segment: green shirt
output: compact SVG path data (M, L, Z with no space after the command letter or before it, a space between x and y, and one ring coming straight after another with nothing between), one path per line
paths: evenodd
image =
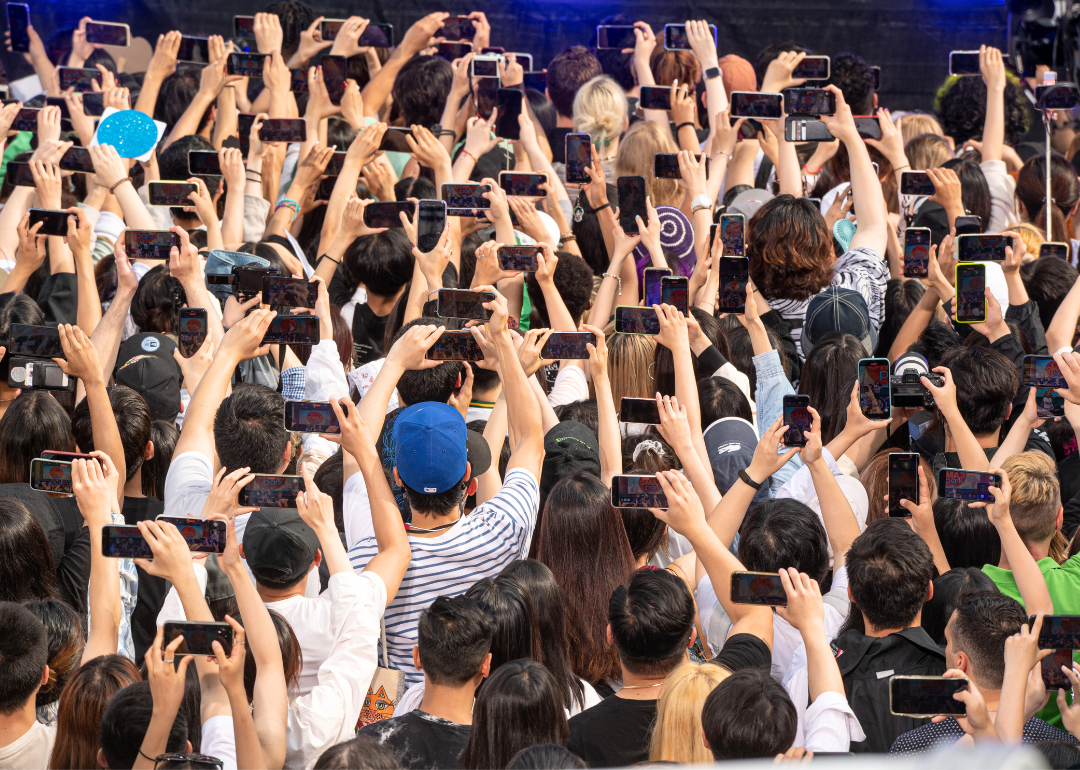
M1080 615L1080 553L1060 565L1049 557L1041 559L1037 562L1045 580L1054 608L1054 613L1064 615ZM1001 592L1023 604L1014 576L1012 571L988 564L983 566L983 571L996 585ZM1061 718L1056 702L1056 693L1050 693L1050 699L1047 706L1037 714L1040 718L1062 729ZM1067 700L1072 703L1072 693L1066 692Z

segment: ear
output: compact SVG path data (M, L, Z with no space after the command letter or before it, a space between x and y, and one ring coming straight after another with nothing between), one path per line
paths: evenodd
M286 445L278 471L278 474L282 474L290 463L292 456L293 445L291 440L289 440Z
M393 477L395 482L397 486L401 487L405 486L402 481L398 473L397 466L396 468L396 464L393 469Z
M873 95L873 106L875 113L877 110L879 105L878 100L878 94L875 92Z
M1063 507L1059 506L1055 521L1055 526L1058 531L1062 530L1063 522Z
M1013 407L1011 403L1010 403L1008 407L1008 408L1006 416L1006 421L1008 420L1011 415L1011 414Z
M193 749L192 745L190 741L186 741L186 744L185 753L192 753Z
M468 480L471 476L471 463L467 460L466 466L465 473L463 477L463 481Z
M934 592L934 586L933 581L930 581L928 585L928 589L925 601L928 602L933 598ZM850 594L850 587L849 589L849 596Z
M847 594L849 601L849 602L854 603L854 599L851 591L850 584L847 587ZM932 587L932 582L931 585Z
M243 542L242 541L238 544L239 554L241 558L246 560L246 559Z
M474 478L468 484L466 491L466 496L471 496L475 494L477 490L478 486L478 479Z
M711 750L711 748L708 740L706 736L705 735L704 731L702 731L702 741L705 747L706 748Z
M608 644L613 644L613 638L610 624L608 624L606 628L606 640Z
M492 657L492 653L489 652L485 657L482 663L480 668L480 672L483 678L487 678L489 676L490 672Z
M691 635L686 646L688 649L693 647L697 637L696 632L696 627L692 627L691 631Z
M956 668L971 676L971 661L965 652L959 651L955 654L957 655Z
M419 671L423 670L418 646L414 645L412 652L412 657L415 668Z
M41 679L40 686L45 686L48 682L50 674L50 669L48 665L46 665Z
M318 549L313 560L313 566L316 570L320 566L323 560L323 554L321 549Z
M154 458L155 454L155 449L154 445L152 441L148 441L144 453L143 460L148 461Z
M108 765L104 755L103 750L99 748L96 755L97 761L100 767L108 770Z

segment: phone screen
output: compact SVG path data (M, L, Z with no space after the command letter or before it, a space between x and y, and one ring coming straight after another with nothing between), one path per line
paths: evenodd
M784 444L788 447L801 447L806 445L807 439L803 432L809 433L811 429L812 417L809 411L809 397L804 395L791 395L783 397L783 422L788 428L784 435Z
M17 112L16 117L12 124L12 130L18 131L37 132L37 121L40 110L33 108L27 108L23 107Z
M394 127L388 127L382 138L379 149L388 152L395 152L410 153L411 151L406 137L412 136L412 132L411 128Z
M640 217L643 222L648 223L648 215L646 207L647 188L644 176L624 176L617 179L617 193L620 206L619 217L619 223L626 234L637 234L639 230L635 217Z
M184 639L174 652L180 655L188 654L214 656L215 652L212 645L213 641L219 642L225 655L231 655L233 639L233 628L226 622L211 622L169 621L164 624L163 637L163 644L167 645L181 635Z
M234 16L234 36L240 38L248 38L255 39L254 24L254 16Z
M86 42L95 45L107 45L125 47L129 45L129 33L126 25L100 22L87 22L85 26Z
M294 93L308 93L309 89L307 77L307 71L304 69L297 69L295 70L290 70L290 91Z
M857 132L861 138L879 140L881 139L881 130L879 121L876 117L868 116L855 116L854 120Z
M439 289L437 296L437 316L441 318L453 318L469 320L488 320L491 315L491 311L484 308L482 303L494 301L495 295L491 292L474 292L466 290L448 289Z
M188 36L182 36L177 55L178 61L187 61L199 63L209 63L209 58L208 39L204 38Z
M795 68L792 73L793 78L812 80L827 80L830 76L830 58L827 56L807 56Z
M189 173L193 176L222 176L219 156L217 151L194 150L188 152L188 167Z
M286 430L299 432L321 434L340 434L340 425L331 405L327 402L301 401L286 401L285 420Z
M1050 256L1058 257L1065 260L1070 260L1071 248L1069 244L1057 242L1045 242L1040 245L1039 258Z
M103 97L103 93L95 93L87 92L82 95L82 102L84 113L89 116L101 116L104 110Z
M264 336L261 344L317 344L320 340L320 331L318 318L314 316L278 316L272 320Z
M322 55L321 60L323 79L332 104L339 105L345 93L347 61L346 56L328 55Z
M918 475L919 457L917 453L890 453L888 457L889 513L890 517L901 517L910 518L910 513L899 504L901 499L907 500L919 505L918 486Z
M1052 356L1038 355L1025 355L1022 364L1022 385L1054 388L1067 388L1068 384L1062 375L1058 365Z
M498 249L498 258L501 269L508 271L536 272L538 265L537 260L538 246L504 246Z
M295 499L304 488L303 476L269 475L256 475L255 479L241 489L238 495L238 505L243 506L256 506L262 508L296 508Z
M566 162L566 182L572 184L585 184L591 181L585 169L591 166L592 162L591 147L591 135L582 133L571 133L566 136L565 158Z
M685 24L671 24L665 25L664 32L664 46L666 50L690 50L691 48L687 35ZM715 26L710 24L708 28L712 35L715 47L717 39L717 31Z
M205 340L208 328L207 311L202 308L180 308L178 312L179 319L178 334L178 347L182 356L190 359L201 347Z
M436 47L436 56L452 62L465 56L472 51L472 45L468 42L441 42Z
M394 46L394 41L393 26L388 23L379 23L371 22L358 39L358 46L369 46L379 48L388 48Z
M662 110L666 111L671 109L671 87L653 86L640 86L639 106L643 109Z
M964 262L993 261L1004 261L1006 257L1005 249L1012 246L1011 237L1000 235L965 235L958 238L959 261Z
M681 276L677 277L668 276L661 278L661 303L673 306L684 316L688 315L688 278Z
M295 279L290 277L264 276L262 282L262 302L271 305L292 307L315 308L318 294L318 281L308 281L304 279Z
M1068 676L1062 671L1062 667L1073 669L1073 649L1055 649L1054 653L1050 656L1043 658L1041 662L1041 672L1044 684L1047 690L1051 692L1060 689L1072 691L1072 683Z
M1071 650L1080 649L1080 615L1045 615L1038 638L1038 648L1043 649L1067 649ZM1033 624L1034 618L1029 616L1029 624ZM1068 662L1063 665L1070 665Z
M783 98L781 94L737 91L731 93L731 118L780 119L783 115Z
M249 298L262 291L263 280L264 276L275 276L279 274L276 268L253 265L237 265L233 271L235 285L239 294Z
M441 197L446 203L449 216L475 216L477 211L490 210L490 201L482 195L491 192L490 185L472 184L442 184Z
M470 75L475 78L485 78L500 79L499 66L500 58L496 55L485 55L483 54L474 58L470 65L471 70Z
M306 119L278 118L263 119L259 134L259 140L266 142L284 142L289 143L304 142L307 136Z
M148 197L150 205L159 206L170 206L177 207L190 206L192 202L188 196L192 193L198 193L198 186L192 183L180 182L149 182Z
M730 256L740 257L745 255L744 248L744 235L745 231L744 218L741 214L725 214L720 216L720 232L724 247L723 252L725 257Z
M626 25L601 25L596 28L598 50L608 49L621 50L634 48L636 43L635 27Z
M547 174L502 172L499 178L500 187L505 191L508 196L535 197L546 197L546 191L539 186L547 182Z
M30 42L27 29L29 25L29 6L21 3L7 3L8 28L11 35L12 52L29 52Z
M904 238L904 254L903 273L905 277L927 277L931 242L931 232L929 228L906 228Z
M933 182L925 171L904 171L901 175L900 193L906 195L927 196L934 195L936 190Z
M832 92L816 88L791 88L783 90L784 105L785 111L790 115L833 115L836 110L836 103L835 96Z
M485 356L469 330L444 330L442 334L429 349L425 357L429 360L448 361L483 361Z
M428 253L434 250L437 246L446 226L447 207L444 201L430 200L420 200L417 217L417 235L418 247L421 252Z
M39 222L43 223L37 235L45 235L66 236L68 232L68 220L71 215L67 211L59 210L36 209L32 208L29 212L29 221L28 225L31 229Z
M983 472L960 469L942 468L939 472L939 496L952 499L983 501L994 501L993 496L990 491L991 486L1000 488L1001 482L1000 475Z
M738 604L746 604L764 606L787 606L787 596L779 574L752 572L733 572L731 578L731 602Z
M859 400L862 413L871 420L882 420L891 418L891 365L888 359L880 358L878 359L860 359L858 366Z
M980 62L980 51L951 51L949 55L949 69L950 75L969 76L981 75Z
M223 553L226 545L227 522L216 519L211 520L169 517L162 516L157 521L162 522L168 522L174 525L187 543L189 551L197 553Z
M7 181L14 186L31 187L36 187L36 182L28 162L22 162L12 161L8 163L5 175Z
M229 55L227 63L227 74L234 75L245 77L261 78L263 73L264 63L268 55L257 53L233 53Z
M644 293L645 301L644 306L647 308L652 308L652 306L661 304L662 296L661 278L672 275L670 268L644 268Z
M620 333L654 335L658 335L660 330L659 321L655 310L651 307L625 306L617 306L615 313L615 330Z
M654 177L657 179L682 179L677 153L657 153L654 157ZM700 155L696 155L697 159L700 160Z
M100 86L101 72L95 69L60 67L57 70L61 90L65 91L70 88L79 93L93 90L93 85L96 80Z
M624 423L657 424L661 423L658 406L655 399L622 397L620 403L620 409L619 420Z
M31 461L30 474L30 487L37 490L55 493L72 494L71 461L44 460L40 458L36 458Z
M582 360L590 358L586 344L596 345L596 335L591 332L553 332L541 350L541 358L548 360Z
M476 29L472 20L464 16L452 17L445 18L443 26L436 34L436 37L440 37L447 41L471 40L474 38Z
M163 231L151 230L129 230L125 230L125 248L128 259L133 260L139 259L166 260L170 259L170 251L174 246L180 248L179 236L168 230Z
M331 41L336 39L340 30L347 20L343 19L325 19L321 22L320 29L321 36L323 41Z
M1036 388L1036 395L1037 417L1044 419L1061 416L1064 416L1064 399L1057 393L1055 389L1046 387Z
M69 171L81 173L94 173L94 168L90 152L86 148L71 146L61 158L58 165L61 171Z
M65 358L61 342L58 327L26 325L12 323L9 328L9 335L8 354L46 358Z
M48 460L72 461L76 459L91 460L97 460L94 456L89 454L56 450L44 450L41 454L41 459Z
M938 677L891 677L890 682L890 707L892 714L923 717L942 715L963 715L967 712L965 704L954 699L953 695L957 692L968 689L967 679L958 679Z
M956 305L956 321L960 323L980 323L986 321L986 300L984 292L986 284L985 265L977 264L957 264L955 281L957 290Z
M522 110L523 91L511 88L499 88L497 91L496 104L498 111L495 128L496 137L516 142L520 137L520 129L519 120Z
M364 223L370 228L380 228L403 227L400 216L403 211L411 221L415 211L416 204L411 201L393 201L389 202L370 203L364 210Z
M611 497L612 506L618 508L653 508L666 509L669 504L659 482L654 475L617 475L612 478Z
M744 257L725 257L720 258L719 265L719 301L717 307L718 311L735 314L741 314L745 313L745 307L749 277L749 259Z

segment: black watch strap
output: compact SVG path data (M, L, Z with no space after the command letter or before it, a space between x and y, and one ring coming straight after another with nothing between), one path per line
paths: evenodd
M709 67L704 72L704 78L705 80L721 77L721 70L717 67Z
M740 469L737 476L746 484L756 491L761 489L763 482L761 483L756 482L746 473L745 469Z

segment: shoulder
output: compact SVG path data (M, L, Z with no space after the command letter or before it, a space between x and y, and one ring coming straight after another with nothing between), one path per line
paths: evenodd
M955 719L951 717L939 723L928 723L902 734L896 738L890 749L890 753L895 754L918 753L928 751L941 742L946 741L951 742L964 735L963 730Z
M1080 746L1080 741L1068 733L1037 717L1032 717L1025 725L1023 731L1023 740L1027 743L1035 743L1043 741L1061 741Z
M507 473L500 491L490 500L481 505L468 518L474 517L478 514L498 514L527 512L529 508L534 509L539 506L539 483L537 478L530 470L523 468L515 468Z

